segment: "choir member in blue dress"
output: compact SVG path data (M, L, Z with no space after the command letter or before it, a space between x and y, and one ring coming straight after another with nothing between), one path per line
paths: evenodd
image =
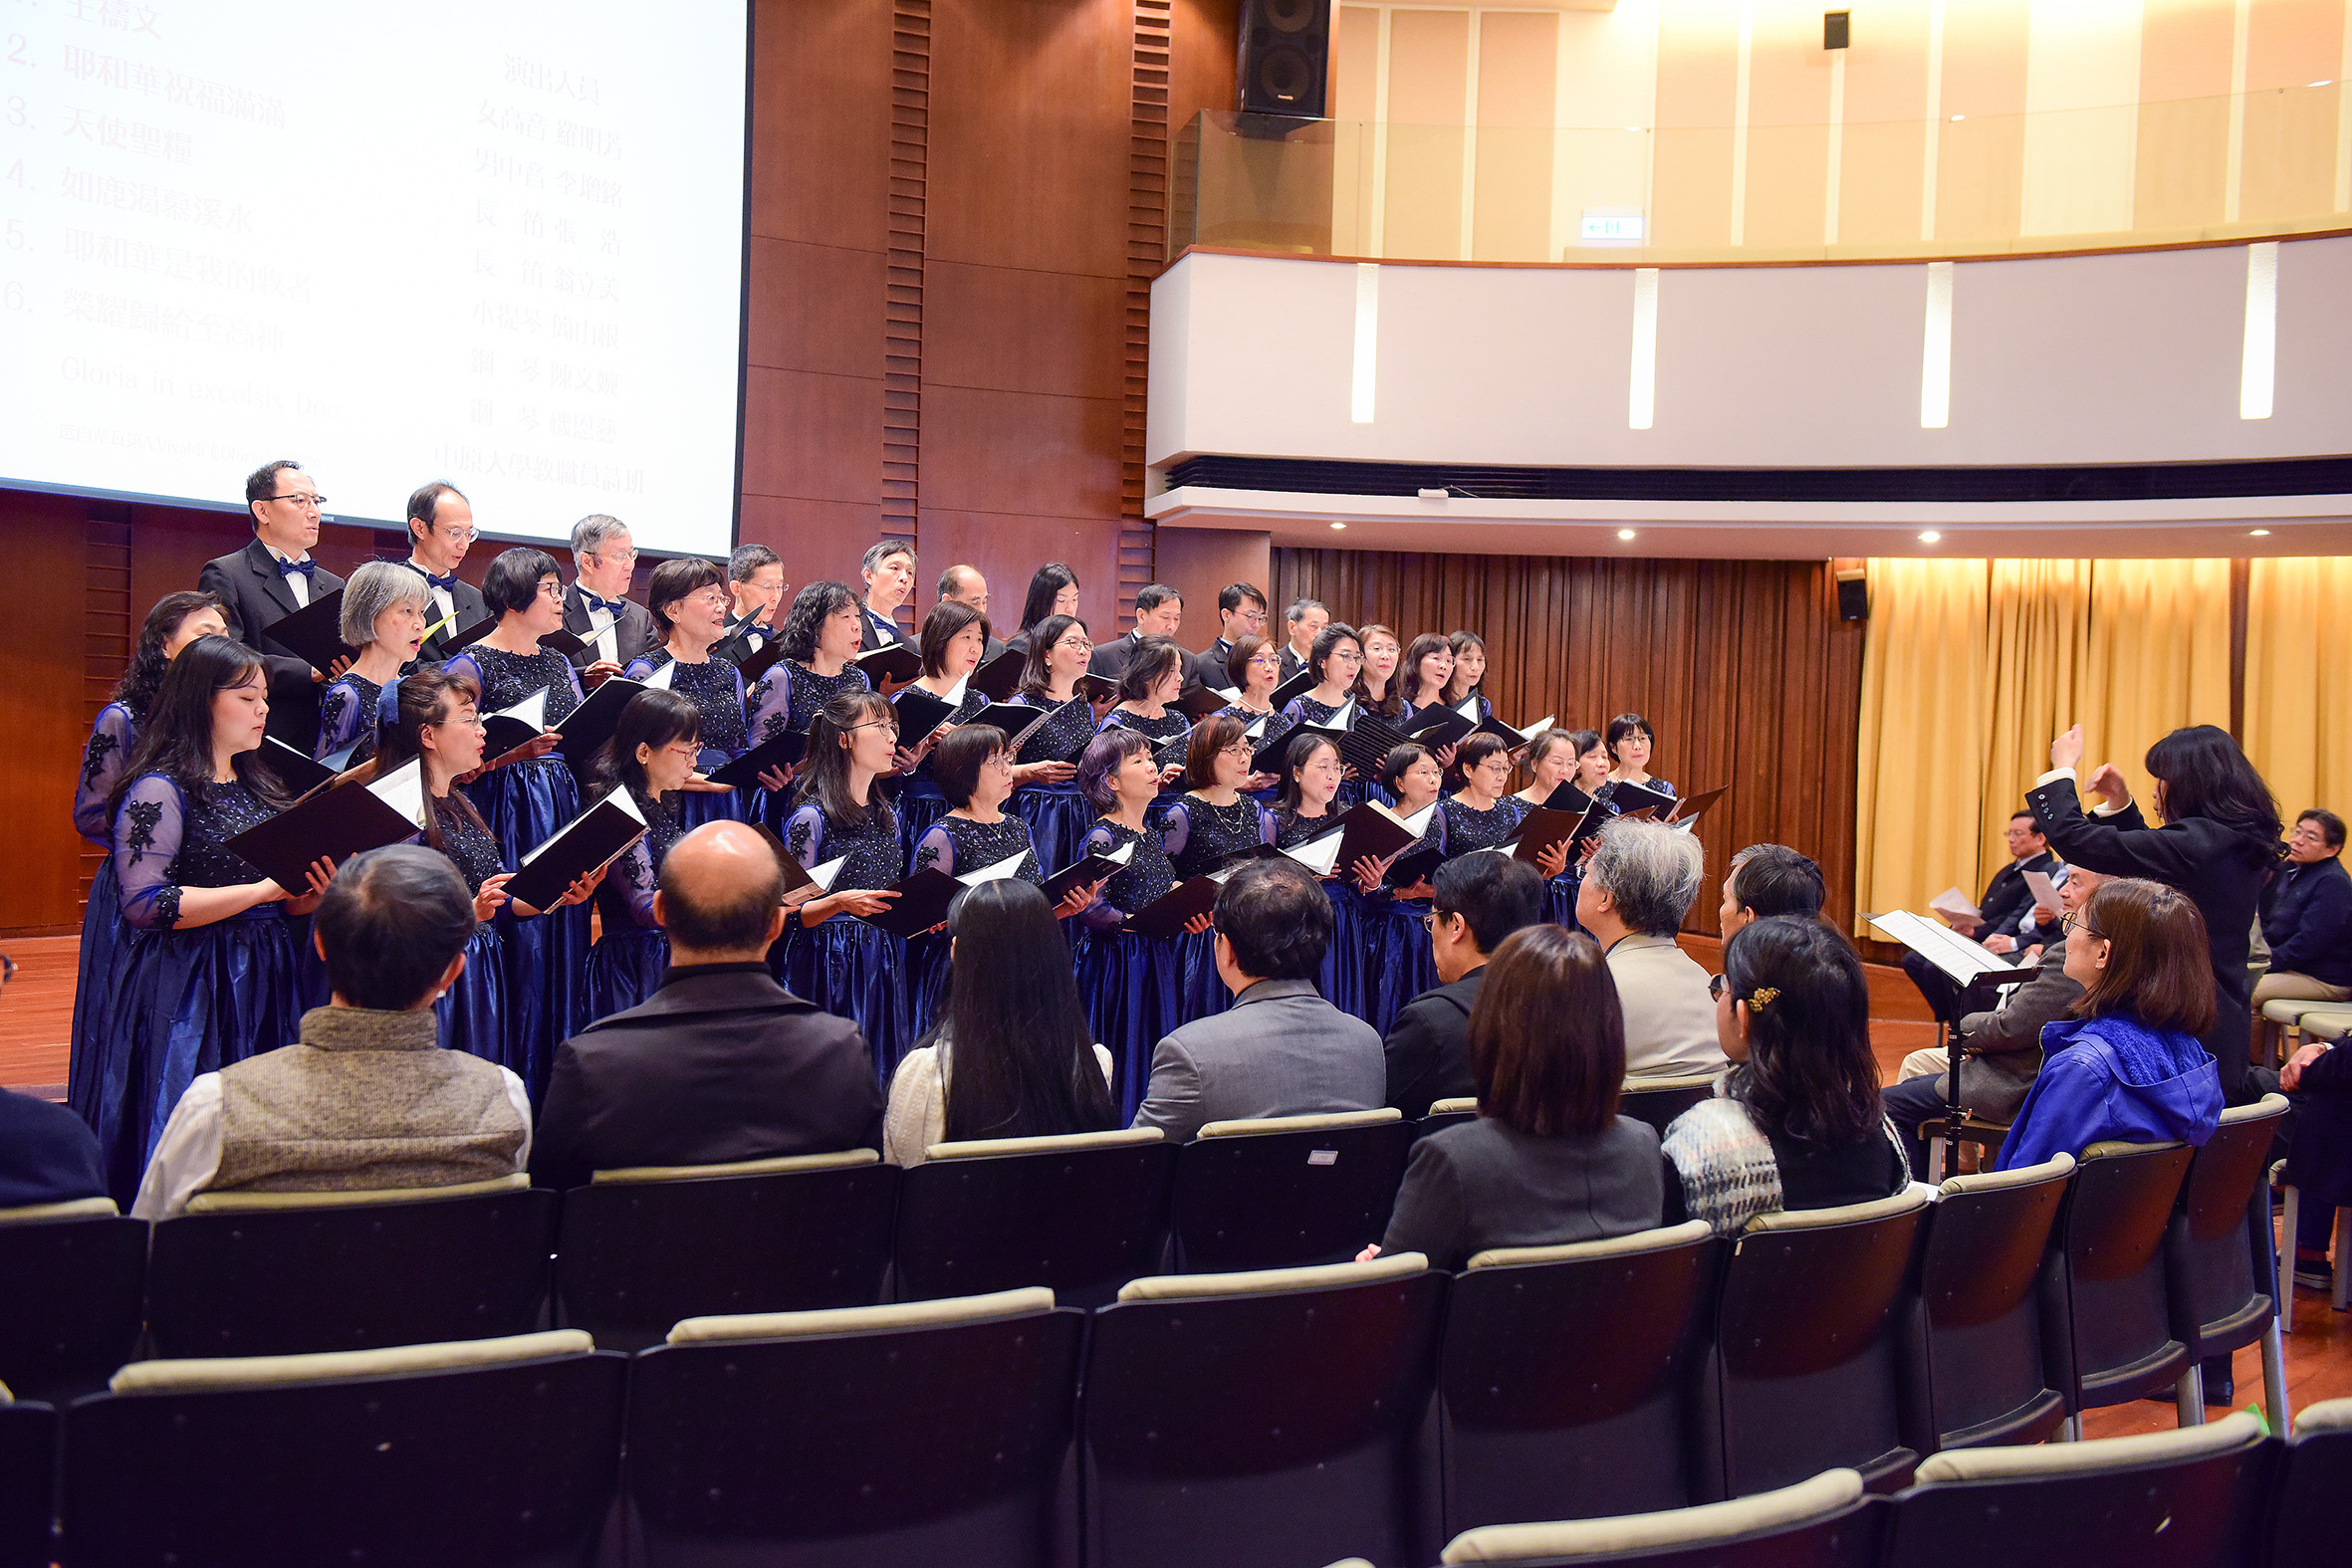
M1036 628L1050 616L1079 617L1080 580L1065 562L1049 562L1037 568L1026 592L1019 633L1007 640L1007 646L1028 653L1034 645Z
M139 724L151 707L173 657L200 636L225 636L225 619L219 600L209 592L179 591L165 595L147 613L129 663L98 717L86 748L73 805L74 826L84 839L103 850L111 846L110 800L135 748ZM122 932L119 887L110 854L93 875L81 932L75 1001L70 1026L69 1105L95 1126L97 1112L88 1099L100 1077L93 1058L109 1011L108 981Z
M888 1082L898 1060L917 1036L907 1012L906 942L859 917L879 913L898 895L891 889L902 878L904 851L893 810L876 783L899 762L897 722L891 705L877 693L845 690L827 702L812 726L808 753L796 783L797 801L782 834L790 855L807 870L840 859L828 893L799 907L799 922L771 952L771 964L788 991L857 1024L872 1050L878 1081Z
M895 613L909 599L915 587L916 555L912 545L900 540L884 540L866 550L859 569L866 588L861 603L861 650L876 650L897 644L915 649L918 641L896 625Z
M172 661L110 802L111 847L125 929L109 978L110 1008L90 1062L95 1080L87 1092L112 1194L125 1208L174 1105L194 1076L295 1041L300 1014L288 914L309 914L333 869L318 863L305 889L286 890L226 847L227 840L271 817L284 801L253 754L263 742L269 706L261 656L224 636L194 640Z
M866 674L852 663L859 652L863 613L853 592L843 582L828 580L808 584L796 597L778 635L785 655L756 681L747 698L750 740L758 746L788 733L809 734L819 713L837 695L872 689ZM791 789L762 787L754 796L750 816L780 835L793 804Z
M1450 640L1443 634L1426 632L1416 636L1406 648L1401 664L1401 683L1408 714L1444 703L1446 690L1453 677L1455 661Z
M1402 722L1410 713L1400 674L1402 645L1396 632L1384 624L1371 624L1360 628L1359 639L1363 660L1354 690L1359 710L1393 726Z
M957 877L1015 860L1013 875L1042 888L1049 872L1040 862L1026 821L1005 809L1014 792L1015 766L1004 731L986 724L961 727L939 741L930 758L932 773L950 807L918 838L909 863L910 874L933 868ZM908 972L912 978L911 1013L919 1035L939 1022L950 980L948 936L942 933L914 938L908 945ZM1072 918L1092 902L1099 883L1070 889L1055 912L1058 919Z
M1455 667L1446 689L1446 703L1456 707L1475 696L1477 703L1476 718L1482 721L1492 715L1493 706L1483 692L1483 682L1487 669L1487 651L1482 638L1468 630L1456 630L1449 639L1455 658Z
M934 602L924 619L920 642L924 670L906 687L955 704L940 726L925 736L908 736L901 724L906 756L913 761L914 770L897 796L896 807L902 838L909 857L922 833L947 809L948 803L929 766L929 752L957 727L971 720L988 706L986 695L968 686L969 677L982 660L989 626L984 614L956 600Z
M344 755L343 768L356 767L373 756L377 738L379 706L383 689L421 654L430 604L425 577L402 563L373 560L359 564L346 584L342 612L341 640L359 651L346 674L329 685L321 701L320 733L314 756L320 761Z
M581 673L564 655L539 648L539 637L564 628L566 599L556 560L538 549L517 547L491 560L482 581L485 602L500 618L496 629L446 662L447 672L474 681L483 714L497 713L545 690L544 724L552 729L582 703ZM519 923L503 910L500 917L511 1032L531 1060L551 1060L558 1045L593 1019L586 985L590 942L590 909L585 905L552 911L545 919ZM584 806L581 788L572 768L554 754L555 737L542 735L461 785L498 841L504 862L512 867L578 816Z
M1240 792L1240 785L1249 780L1253 749L1238 718L1213 714L1193 729L1186 751L1185 780L1189 787L1173 801L1162 825L1165 846L1179 877L1199 876L1218 869L1236 854L1274 842L1276 831L1273 812ZM1224 1010L1233 998L1217 973L1212 940L1203 934L1179 939L1184 962L1185 1022Z
M725 637L719 652L735 663L760 651L775 636L783 618L784 569L774 550L757 543L739 546L730 557L727 572L730 602Z
M725 634L727 592L721 567L702 558L680 558L662 562L652 573L645 597L661 642L625 667L625 677L639 682L658 681L667 669L667 687L690 700L698 709L701 752L695 774L700 779L742 756L749 749L744 680L737 666L711 652ZM687 789L672 804L684 831L712 820L745 820L745 802L737 790ZM762 784L779 789L786 782L780 774Z
M1459 790L1446 798L1440 811L1445 820L1445 846L1449 857L1501 845L1512 837L1529 806L1508 790L1514 765L1506 742L1489 732L1468 736L1457 749L1457 767L1463 779Z
M1150 741L1135 731L1108 727L1090 742L1078 768L1078 786L1103 814L1084 841L1085 852L1111 854L1127 849L1130 857L1078 919L1082 930L1075 946L1077 979L1091 1030L1114 1057L1114 1089L1122 1125L1132 1120L1149 1079L1151 1058L1158 1041L1185 1020L1182 1004L1183 960L1175 941L1150 938L1122 927L1126 919L1150 906L1172 889L1177 877L1160 832L1146 820L1158 799L1161 774ZM1185 927L1185 941L1207 936L1213 925L1205 911Z
M1385 1036L1399 1011L1417 996L1439 985L1426 927L1433 891L1426 877L1403 889L1390 889L1375 880L1359 879L1365 934L1365 1020ZM1445 846L1447 822L1440 804L1444 775L1432 752L1416 743L1393 749L1382 763L1377 781L1395 801L1391 809L1408 821L1428 812L1422 842Z
M1599 798L1608 769L1607 753L1597 732L1552 729L1540 733L1530 744L1525 759L1530 774L1529 785L1513 796L1529 811L1543 805L1562 784L1573 783L1587 797ZM1577 884L1576 845L1565 843L1538 859L1537 868L1545 876L1546 920L1576 930L1573 913Z
M1119 700L1103 718L1103 725L1131 730L1160 746L1186 734L1193 726L1182 712L1171 707L1183 689L1186 665L1184 652L1174 640L1164 637L1141 639L1119 680ZM1172 764L1163 770L1163 782L1172 782L1183 775L1181 765Z
M1317 684L1292 701L1283 712L1291 722L1326 726L1349 705L1364 661L1361 642L1354 628L1343 623L1329 622L1316 637L1307 665L1317 674Z
M535 1036L517 1031L517 1013L507 1005L510 969L497 917L504 911L510 924L538 919L544 912L504 893L515 866L455 780L481 768L485 740L476 687L468 676L428 667L397 681L393 721L383 728L376 754L344 782L362 784L418 761L429 810L420 841L453 861L474 898L478 929L464 951L467 967L434 1005L440 1043L498 1063L521 1077L536 1104L544 1090L554 1055ZM586 904L601 876L591 875L577 882L557 907Z
M1042 862L1055 871L1073 862L1097 812L1073 783L1076 765L1095 732L1108 702L1098 706L1083 700L1076 687L1091 654L1091 642L1084 621L1057 613L1038 623L1030 646L1024 681L1013 701L1052 712L1020 745L1018 760L1024 772L1012 807L1028 822Z
M1238 695L1219 712L1239 719L1251 734L1252 745L1262 751L1281 740L1294 724L1271 706L1271 693L1279 682L1280 650L1265 638L1254 633L1245 633L1235 640L1226 656L1225 677ZM1265 804L1274 805L1280 774L1255 775L1245 791Z
M671 691L649 690L633 694L621 711L613 735L597 758L592 805L614 791L625 790L646 823L646 832L609 867L595 898L602 929L588 960L588 993L591 1020L639 1006L658 989L668 964L669 945L652 909L662 862L684 830L664 798L685 786L699 756L699 712L689 698Z
M1286 762L1288 774L1276 805L1277 847L1293 849L1335 828L1343 810L1337 802L1344 765L1334 745L1322 736L1301 736L1293 741ZM1325 1000L1349 1014L1361 1016L1364 1008L1364 932L1358 879L1378 882L1380 867L1368 858L1351 868L1337 868L1322 880L1334 914L1334 929L1317 981Z
M1647 770L1655 749L1654 731L1645 718L1637 713L1624 713L1610 719L1606 731L1606 741L1612 764L1608 777L1610 782L1626 784L1670 796L1677 794L1674 784L1651 776Z

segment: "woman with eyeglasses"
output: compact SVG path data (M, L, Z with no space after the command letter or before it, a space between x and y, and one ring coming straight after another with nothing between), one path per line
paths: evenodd
M1607 778L1610 783L1622 783L1669 796L1677 795L1676 787L1671 782L1653 777L1647 772L1654 753L1655 737L1649 722L1639 713L1624 713L1611 718L1606 729L1606 744L1612 765Z
M1400 672L1402 645L1397 633L1387 625L1371 624L1359 629L1363 660L1353 691L1359 710L1393 724L1402 722L1410 712Z
M1723 951L1724 973L1713 982L1719 1042L1732 1064L1715 1097L1686 1111L1671 1124L1662 1143L1668 1164L1667 1223L1702 1219L1719 1234L1736 1234L1758 1214L1844 1206L1894 1196L1911 1183L1911 1165L1881 1107L1877 1063L1870 1047L1868 987L1859 957L1845 937L1818 920L1778 915L1752 922L1736 933Z
M500 617L497 628L443 665L448 674L473 683L484 716L513 708L540 691L547 694L541 722L551 731L584 701L580 672L564 654L539 648L539 638L564 629L564 588L556 560L542 551L526 547L504 551L489 563L481 583L485 602ZM587 981L591 942L590 907L582 903L520 925L501 912L510 1031L529 1060L552 1062L557 1045L602 1013L591 1009ZM500 846L503 861L513 867L580 814L584 803L580 784L566 760L554 755L559 739L550 732L485 765L484 771L461 785Z
M921 836L949 807L930 761L933 748L989 706L986 695L969 686L969 677L984 659L989 632L986 614L968 604L953 599L937 601L926 614L921 629L922 672L892 700L895 708L909 691L954 703L947 716L925 735L912 734L902 719L900 728L907 741L906 758L912 765L896 795L895 808L908 859Z
M1342 623L1331 622L1317 635L1311 647L1308 663L1317 676L1317 684L1290 702L1283 713L1291 722L1326 726L1350 704L1365 657L1355 629Z
M1285 779L1275 804L1276 846L1289 851L1335 829L1343 812L1336 799L1343 780L1339 753L1327 737L1308 735L1293 739L1285 758ZM1362 899L1355 882L1358 876L1377 879L1378 863L1366 858L1353 868L1335 868L1321 883L1333 909L1334 925L1317 983L1323 997L1342 1011L1360 1015L1363 1004L1364 925Z
M320 762L342 756L341 768L354 767L367 761L375 751L382 691L420 656L431 606L424 579L411 567L394 562L364 561L346 583L340 635L345 643L359 650L347 673L328 686L321 700L320 736L313 756Z
M1015 762L1036 769L1035 776L1017 785L1012 807L1027 822L1042 862L1055 871L1075 861L1096 813L1073 783L1077 764L1100 723L1097 706L1084 700L1077 686L1093 653L1085 623L1069 615L1052 614L1037 624L1028 652L1023 683L1012 702L1048 711L1048 717L1024 739Z
M904 848L894 811L876 782L895 769L900 757L895 710L878 692L845 690L828 701L817 716L783 835L788 851L805 870L840 861L825 893L799 906L797 921L788 921L786 938L771 947L770 965L785 988L833 1014L855 1020L872 1052L878 1079L885 1083L916 1031L912 1025L906 942L859 917L880 914L898 895L891 889L903 876Z
M1434 754L1416 743L1393 748L1382 762L1376 781L1395 802L1389 808L1406 821L1421 826L1421 841L1374 867L1356 868L1353 873L1362 906L1364 931L1364 1018L1385 1037L1399 1012L1417 996L1440 985L1427 927L1434 891L1425 875L1404 888L1390 888L1383 880L1398 857L1427 845L1447 846L1447 824L1442 802L1444 774Z
M788 733L808 735L819 713L837 695L871 690L869 677L852 662L859 653L862 616L858 601L845 583L827 580L809 584L798 593L777 635L784 649L783 657L759 677L747 696L749 739L761 745ZM749 815L780 835L793 804L789 779L783 787L762 786L752 800Z
M139 728L174 657L199 637L225 635L225 618L219 600L211 593L184 591L165 595L147 612L129 662L110 699L97 716L85 752L73 805L73 824L86 841L103 850L109 847L111 830L110 800L136 746ZM109 1007L108 980L122 933L120 890L110 854L93 875L81 930L74 1008L70 1022L69 1102L88 1117L95 1112L85 1102L85 1092L96 1080L88 1053L96 1043Z
M591 805L624 790L646 825L645 832L610 865L594 897L602 931L589 955L587 978L590 1018L601 1018L637 1006L658 989L669 958L668 942L652 910L661 864L684 830L665 798L681 789L694 773L700 753L698 708L683 694L656 689L635 693L622 708L611 737L596 757Z
M1186 878L1215 872L1239 855L1273 844L1276 834L1273 812L1241 792L1241 785L1250 780L1254 749L1240 720L1219 713L1194 726L1186 749L1185 778L1188 788L1174 799L1161 824L1164 844L1177 875ZM1184 963L1184 1022L1225 1010L1233 999L1217 972L1212 939L1205 934L1178 939Z
M681 558L662 562L651 575L646 597L660 643L626 667L625 678L645 683L668 669L668 688L688 698L698 709L700 751L694 776L676 800L682 832L712 820L746 820L746 802L736 789L710 784L707 775L742 756L750 748L745 685L739 667L711 652L725 634L729 596L723 567L701 558ZM772 792L787 786L790 779L774 770L760 784Z
M1234 642L1227 655L1225 671L1237 696L1219 712L1241 720L1254 748L1262 753L1279 743L1294 725L1272 707L1271 694L1279 683L1281 662L1279 645L1260 635L1248 632ZM1254 775L1247 791L1264 804L1273 805L1280 775Z
M1446 822L1445 839L1449 856L1497 847L1511 838L1529 809L1527 802L1508 792L1513 768L1510 751L1500 737L1484 732L1471 735L1458 747L1456 765L1462 780L1461 788L1444 800L1441 810Z

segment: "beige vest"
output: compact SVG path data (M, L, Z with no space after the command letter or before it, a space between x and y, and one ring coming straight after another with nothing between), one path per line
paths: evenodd
M310 1010L302 1019L301 1042L232 1064L221 1071L222 1141L220 1164L209 1188L261 1191L355 1191L452 1185L501 1177L516 1171L529 1129L508 1098L502 1069L471 1054L439 1048L433 1011L390 1011L336 1007Z

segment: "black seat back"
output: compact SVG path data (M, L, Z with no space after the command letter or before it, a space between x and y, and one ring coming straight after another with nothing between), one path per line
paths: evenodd
M879 1163L832 1169L677 1180L593 1184L564 1193L555 1281L562 1322L588 1330L601 1348L632 1350L658 1343L674 1322L690 1316L800 1310L867 1304L879 1300L889 1262L900 1170Z
M148 1291L148 1323L155 1355L162 1357L250 1356L352 1350L526 1333L538 1328L547 1295L559 1195L549 1190L512 1190L444 1199L184 1215L155 1225Z
M2352 1494L2352 1401L2336 1400L2306 1408L2304 1425L2285 1446L2270 1520L2271 1538L2267 1561L2276 1568L2295 1568L2341 1561L2345 1550L2344 1498Z
M2256 1105L2227 1111L2211 1139L2194 1153L2165 1241L2166 1281L2173 1312L2173 1332L2196 1358L2226 1353L2260 1338L2273 1315L2274 1278L2267 1172L2271 1142L2288 1108L2283 1097L2269 1096Z
M19 1399L59 1401L102 1388L113 1371L134 1356L141 1326L149 1228L143 1221L103 1215L0 1225L0 1379Z
M56 1416L49 1404L29 1402L0 1402L0 1568L47 1568L54 1560L51 1537L55 1479Z
M1355 1126L1196 1139L1182 1148L1176 1172L1175 1225L1179 1265L1186 1272L1227 1272L1346 1261L1383 1235L1416 1132L1416 1124L1394 1121Z
M2188 1362L2187 1349L2173 1333L2163 1254L2164 1240L2193 1152L2186 1144L2130 1145L2107 1142L2086 1149L2056 1229L2056 1266L2044 1276L2044 1351L2072 1412L2130 1401L2176 1382Z
M2064 1202L2073 1164L2069 1158L2063 1167L2025 1185L2006 1185L2004 1177L1963 1177L1939 1199L1928 1221L1921 1289L1926 1315L1930 1389L1938 1448L2041 1441L2064 1420L2065 1403L2043 1353L2038 1286L2052 1230Z
M1629 1087L1621 1093L1618 1104L1618 1113L1645 1122L1663 1135L1669 1125L1685 1111L1713 1096L1712 1083L1662 1087Z
M1156 1270L1165 1242L1177 1149L1158 1141L1039 1153L928 1161L907 1170L901 1187L894 1245L898 1297L911 1300L982 1294L1037 1284L1053 1289L1058 1301L1080 1306L1104 1303L1128 1280Z

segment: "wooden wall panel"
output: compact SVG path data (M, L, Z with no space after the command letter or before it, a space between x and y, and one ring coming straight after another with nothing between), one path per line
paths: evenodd
M1686 930L1717 931L1717 885L1733 850L1766 839L1789 844L1819 859L1829 882L1832 914L1842 922L1852 915L1854 767L1862 640L1860 624L1839 621L1826 563L1501 558L1275 549L1272 589L1279 604L1302 593L1322 599L1341 618L1383 621L1408 637L1423 630L1477 629L1492 658L1487 692L1505 719L1527 724L1550 712L1562 725L1600 729L1617 712L1642 712L1658 734L1657 772L1688 791L1728 784L1733 791L1698 829L1708 852L1709 890L1693 908Z

